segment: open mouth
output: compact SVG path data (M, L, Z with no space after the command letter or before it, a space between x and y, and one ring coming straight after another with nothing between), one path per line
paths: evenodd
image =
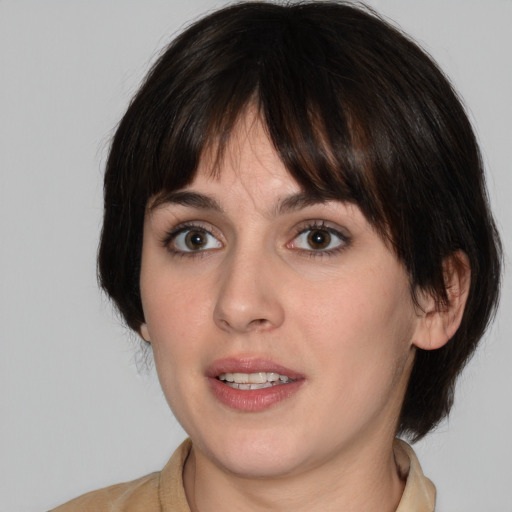
M226 358L215 361L207 368L206 373L211 390L218 401L231 409L246 412L258 412L271 408L281 402L289 400L296 395L306 381L305 376L296 371L281 365L271 360L260 358L239 356L239 357Z
M288 376L272 372L257 372L253 373L222 373L216 378L231 388L242 390L257 390L290 383L296 381Z

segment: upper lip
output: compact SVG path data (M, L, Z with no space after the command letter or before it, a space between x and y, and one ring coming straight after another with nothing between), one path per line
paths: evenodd
M305 378L302 374L296 371L274 362L268 359L251 357L229 357L216 360L208 367L206 373L207 377L215 378L224 373L243 373L270 372L288 376L290 378L295 380Z

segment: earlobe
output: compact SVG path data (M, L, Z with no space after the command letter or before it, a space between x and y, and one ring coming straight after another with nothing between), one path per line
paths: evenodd
M139 333L142 338L147 342L150 343L150 338L148 329L146 323L142 323L139 329Z
M443 346L453 337L460 325L463 315L470 287L471 277L471 270L467 255L462 251L457 251L443 261L443 273L447 298L447 302L442 302L438 300L429 293L425 292L420 298L421 311L418 312L418 323L413 340L413 345L424 350L434 350Z

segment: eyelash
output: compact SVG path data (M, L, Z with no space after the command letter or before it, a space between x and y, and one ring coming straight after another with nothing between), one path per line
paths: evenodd
M313 258L333 256L342 252L350 243L350 238L345 234L333 228L326 225L324 221L316 221L299 227L291 241L285 245L303 255ZM187 232L198 232L214 238L222 245L220 237L215 235L212 231L199 224L185 224L177 227L166 233L161 242L163 247L167 249L173 256L180 257L190 257L194 258L207 256L213 249L201 250L195 250L186 251L173 248L172 244L176 239L180 235ZM333 235L340 240L340 244L332 249L302 249L291 246L300 236L313 231L325 232Z
M207 229L199 224L187 224L183 225L180 225L166 233L161 242L163 247L167 249L174 257L190 257L194 258L207 256L212 250L195 250L185 251L173 248L172 244L177 238L181 234L189 232L198 232L214 238L222 244L218 237L209 229Z
M321 258L334 256L344 251L351 242L350 237L336 229L326 225L325 221L315 221L299 228L290 243L292 243L297 240L299 236L309 232L318 231L326 232L337 237L340 241L339 245L331 249L317 249L319 250L311 249L302 249L296 248L297 251L306 256L313 258Z

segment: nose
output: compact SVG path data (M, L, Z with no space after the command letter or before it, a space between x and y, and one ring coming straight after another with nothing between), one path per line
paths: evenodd
M279 270L276 262L272 262L272 258L257 254L255 250L251 255L247 252L229 257L224 266L214 311L214 320L217 326L227 332L245 333L255 331L270 331L280 326L284 320L284 311L280 291L282 284L279 280Z

